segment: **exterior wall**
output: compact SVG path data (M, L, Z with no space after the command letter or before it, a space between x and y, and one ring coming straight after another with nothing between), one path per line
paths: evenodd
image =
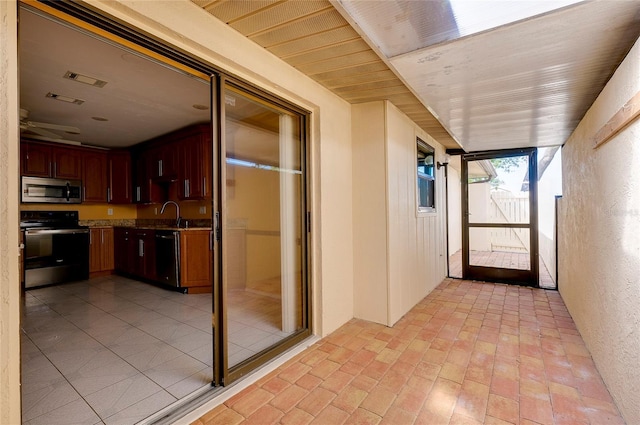
M460 170L452 166L454 162L450 160L448 170L448 204L449 248L449 254L452 255L462 249L462 226L461 222L462 218L461 191L461 181Z
M393 325L414 306L434 289L446 276L446 248L444 167L436 171L436 213L417 213L416 138L418 137L435 149L436 162L442 162L445 154L444 148L389 102L385 102L387 118L387 166L388 218L389 297L389 325Z
M555 210L555 196L561 194L560 185L558 180L561 180L561 157L559 149L538 183L538 215L539 237L539 254L554 282L556 279L556 269Z
M559 290L609 390L627 423L632 424L640 423L640 322L640 310L637 305L640 295L640 169L640 123L638 119L605 144L594 150L591 138L630 98L640 91L640 42L636 43L563 148L563 198L560 202L559 214Z
M446 275L445 213L444 169L437 171L436 184L436 213L417 213L416 136L436 149L436 161L442 161L444 149L428 135L420 130L413 122L390 103L380 101L353 106L354 174L354 284L356 296L354 310L357 317L391 326L419 301L438 285Z
M489 206L488 201L490 198L490 191L491 187L489 183L475 183L468 185L469 201L470 221L481 223L489 221ZM491 244L490 229L474 227L469 230L469 249L473 251L483 251L487 252L491 251Z
M17 35L17 2L11 1L0 1L0 112L0 188L0 424L19 424L21 415L20 402L20 337L19 333L20 313L20 290L18 264L19 216L18 212L19 198L18 159L19 155L18 108Z
M386 158L385 137L384 102L371 102L352 106L353 125L352 129L353 149L353 181L354 189L353 212L354 252L354 292L357 296L354 301L354 313L356 317L384 324L388 322L387 312L388 298L387 203L385 156Z

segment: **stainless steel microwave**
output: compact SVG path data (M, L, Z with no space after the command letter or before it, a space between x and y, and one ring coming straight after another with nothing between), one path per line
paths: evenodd
M24 176L22 179L21 201L24 203L82 203L82 181L78 180L50 179L52 178L30 177Z

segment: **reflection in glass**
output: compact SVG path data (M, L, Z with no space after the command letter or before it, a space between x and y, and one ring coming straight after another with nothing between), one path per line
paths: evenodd
M299 117L228 87L225 95L226 177L225 188L226 198L223 270L223 277L227 291L228 366L232 367L283 340L303 327L303 280L302 276L303 252L301 247L303 226L302 214L301 121Z

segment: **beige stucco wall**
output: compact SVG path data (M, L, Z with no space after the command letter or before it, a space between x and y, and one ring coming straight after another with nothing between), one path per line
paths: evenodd
M640 200L640 121L637 120L604 145L593 150L591 138L630 98L640 91L640 43L637 42L563 148L563 198L560 204L559 229L559 290L604 380L627 423L640 424L640 307Z
M19 323L20 290L18 274L18 231L19 227L18 210L18 159L19 146L18 123L17 30L17 6L15 1L0 1L0 226L0 424L20 424L20 352Z
M436 161L443 161L444 149L391 103L379 101L353 106L354 180L354 282L356 296L354 310L357 317L391 326L441 282L446 273L444 168L436 172L436 213L417 213L416 136L420 138L436 150Z

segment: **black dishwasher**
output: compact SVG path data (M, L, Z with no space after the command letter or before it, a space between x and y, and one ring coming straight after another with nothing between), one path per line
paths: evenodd
M178 231L170 230L156 230L155 234L156 264L156 277L160 282L173 287L180 287L180 269L179 265L180 261L180 239Z

